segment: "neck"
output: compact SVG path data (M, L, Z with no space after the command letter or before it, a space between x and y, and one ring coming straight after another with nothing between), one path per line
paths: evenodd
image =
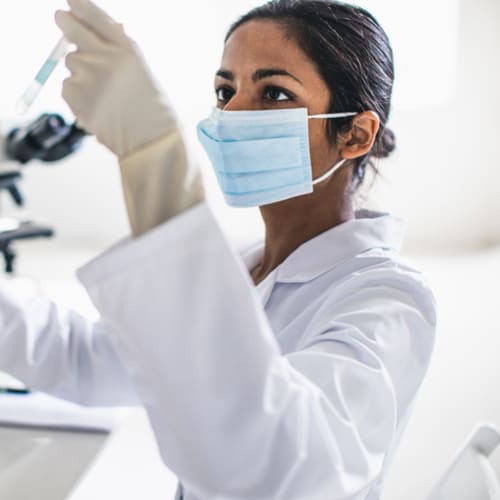
M255 285L260 282L302 244L327 230L347 221L354 217L351 196L347 189L332 197L332 189L315 189L314 193L294 198L259 208L265 224L265 243L263 256L261 261L251 273Z

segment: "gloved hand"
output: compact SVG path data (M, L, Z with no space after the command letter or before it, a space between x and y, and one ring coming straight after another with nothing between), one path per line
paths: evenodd
M123 157L169 132L176 126L174 117L165 97L146 64L137 45L125 33L122 25L116 22L89 0L68 0L70 11L57 11L56 22L66 38L78 48L67 56L66 64L72 75L63 83L63 96L77 118L78 125L92 134L119 157Z
M78 125L94 135L119 157L124 195L133 236L138 236L205 199L200 169L190 160L172 110L145 63L137 46L125 33L122 27L89 0L68 0L70 12L58 11L55 19L67 39L77 45L77 50L67 56L66 64L72 75L64 82L63 96L76 116Z

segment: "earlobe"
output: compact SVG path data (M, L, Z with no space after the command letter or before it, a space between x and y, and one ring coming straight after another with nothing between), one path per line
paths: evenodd
M366 111L355 116L351 129L347 134L349 137L340 151L342 157L346 159L354 159L366 155L372 148L376 138L380 125L380 120L377 114L372 111Z

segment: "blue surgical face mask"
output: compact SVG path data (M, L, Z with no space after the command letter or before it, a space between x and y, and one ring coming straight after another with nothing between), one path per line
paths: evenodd
M225 111L215 108L210 117L200 122L197 127L198 137L210 159L219 183L228 204L236 207L261 206L312 192L314 184L321 182L334 173L346 160L341 160L319 178L313 180L309 147L308 119L329 118L338 118L357 115L356 112L315 115L307 116L307 108L296 108L280 110L238 111Z

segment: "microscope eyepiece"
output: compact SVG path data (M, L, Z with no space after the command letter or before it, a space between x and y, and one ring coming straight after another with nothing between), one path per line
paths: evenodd
M85 131L77 127L76 124L71 125L66 123L64 119L58 114L48 114L46 113L41 115L33 122L23 127L13 129L7 136L6 145L6 154L12 159L24 164L31 160L36 159L47 162L52 162L57 161L73 153L80 146L82 138L87 135Z

